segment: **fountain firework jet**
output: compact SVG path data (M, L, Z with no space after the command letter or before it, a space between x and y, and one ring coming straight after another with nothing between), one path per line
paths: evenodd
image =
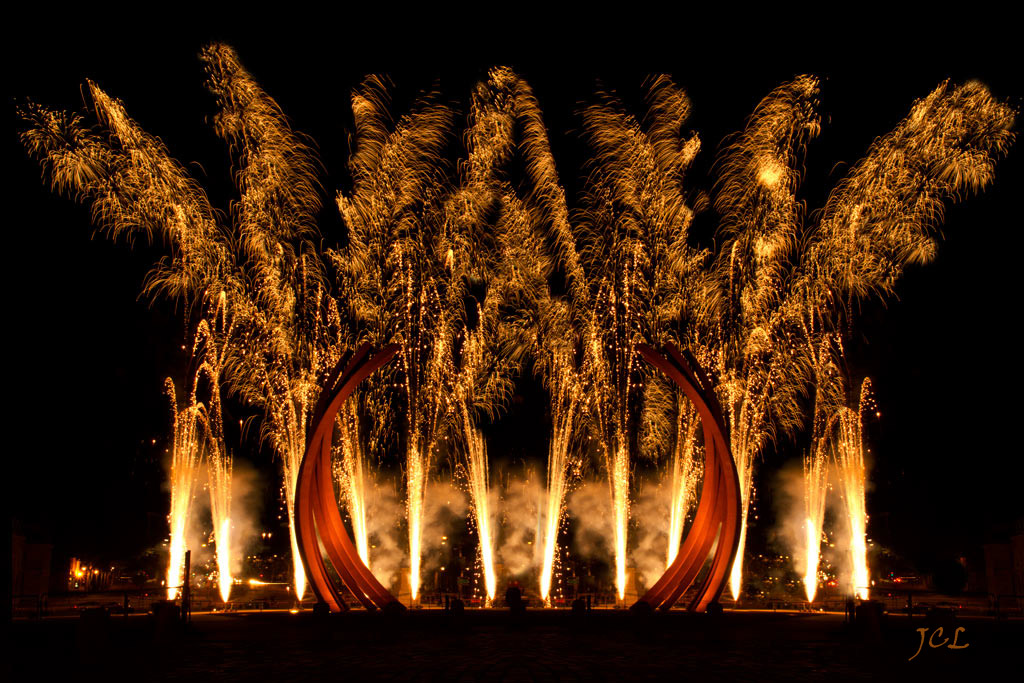
M411 598L414 603L418 600L420 584L420 570L422 555L422 541L424 502L426 483L425 464L416 447L412 447L407 454L406 476L407 482L407 512L409 543L410 583Z
M343 249L327 249L346 293L346 304L359 331L357 340L379 348L395 342L402 345L397 365L367 380L368 391L378 392L376 424L397 423L405 425L397 442L404 455L411 594L413 601L419 598L425 492L432 463L452 408L446 385L450 384L453 314L445 287L448 278L443 275L449 249L441 247L448 184L442 170L441 152L450 139L454 116L449 108L437 103L433 92L419 99L409 112L393 123L389 111L389 87L384 78L369 75L352 95L352 111L355 122L354 149L349 161L353 189L337 194L337 205L348 231L348 243ZM470 220L472 206L463 205Z
M521 131L518 149L522 155L530 190L522 202L508 202L509 208L523 213L523 223L532 225L544 238L537 248L527 253L531 265L538 277L529 289L525 310L532 314L532 324L524 325L518 332L518 347L532 357L535 372L542 380L549 392L552 429L549 442L547 484L540 510L538 537L541 545L540 593L546 607L551 604L551 589L558 550L558 537L565 510L570 477L579 476L583 462L572 446L580 415L586 404L582 368L577 360L576 347L582 339L582 325L590 300L589 284L581 264L564 191L560 184L541 110L530 86L510 72L508 79L514 81L514 112ZM567 291L564 296L553 296L548 279L557 265L564 275Z
M604 91L582 113L582 132L593 153L579 212L569 214L538 106L528 85L508 69L494 69L472 95L463 161L448 164L455 115L430 92L397 122L390 117L384 79L369 76L352 97L355 132L349 166L353 186L336 200L349 238L344 248L320 252L318 160L227 45L211 45L201 53L218 107L213 129L230 147L239 198L226 213L215 211L199 185L158 139L142 130L116 100L89 81L88 90L99 126L88 125L82 116L29 104L19 110L27 126L20 137L55 189L91 204L93 219L111 238L160 235L171 251L150 273L144 291L183 298L186 311L207 309L226 291L236 329L218 362L224 385L244 404L262 410L262 433L281 463L285 505L292 526L296 475L323 376L354 343L401 344L401 363L367 382L377 424L404 424L392 441L404 454L413 594L418 597L425 487L435 458L452 423L468 444L483 413L493 418L523 357L530 357L553 397L542 585L550 583L568 474L580 466L571 446L577 413L586 420L608 478L615 536L616 588L623 595L632 451L673 459L673 537L682 530L684 486L674 485L687 450L669 454L666 440L644 438L648 422L665 421L667 399L646 400L651 376L636 360L636 344L675 344L695 354L724 410L741 489L741 536L729 584L738 597L756 462L769 443L804 429L819 338L849 331L858 298L890 293L907 264L932 260L944 207L993 182L996 162L1012 144L1014 113L978 83L939 85L855 164L807 226L798 193L807 143L820 132L817 79L803 75L769 93L718 159L715 204L722 220L714 253L689 245L689 227L704 198L682 183L701 143L684 132L690 101L666 76L648 81L646 115L638 121L616 95ZM172 556L180 557L202 423L216 465L211 477L218 549L230 554L230 470L212 401L209 415L193 394L176 416L172 467ZM849 460L843 483L858 557L863 557L863 464L857 465L858 442L843 436ZM477 316L487 332L479 362L465 364L465 347L477 324L470 311L481 289L487 290ZM835 414L816 388L814 449L823 437L817 416ZM305 577L291 527L296 595L305 593ZM564 274L565 294L553 295L547 280ZM866 563L855 558L857 590L867 580ZM580 395L566 401L561 366ZM470 374L472 391L453 391Z
M723 302L710 310L708 319L699 321L706 329L695 354L708 360L730 432L730 442L739 477L741 500L741 528L739 544L730 574L729 587L734 601L741 595L743 561L750 506L753 497L755 461L777 428L792 434L801 424L800 410L790 411L803 384L797 359L791 351L793 342L783 334L783 321L777 313L784 297L788 265L798 244L804 205L796 198L806 146L821 130L817 107L818 84L815 78L802 76L775 89L757 105L744 130L731 139L718 159L715 206L723 218L718 231L723 243L713 267Z
M199 322L193 348L193 357L201 359L195 378L196 385L205 378L209 397L205 423L206 429L205 447L208 470L208 484L217 560L219 593L223 601L227 602L232 584L231 568L233 563L231 539L231 496L233 461L225 443L221 402L221 385L224 367L230 354L234 331L234 317L229 313L227 291L221 291L209 315Z
M495 571L493 521L490 510L486 443L480 430L473 427L469 419L468 411L463 409L464 430L466 429L468 473L469 485L475 522L479 539L480 558L483 574L487 603L493 603L497 592L497 579Z
M866 379L862 384L857 410L845 407L840 411L837 427L835 450L841 489L850 526L850 548L852 564L851 592L864 600L868 599L870 583L867 560L866 513L865 494L866 468L864 459L863 422L864 411L870 409L872 402L870 380Z
M814 601L818 583L818 570L826 501L828 460L827 453L822 447L804 456L803 465L805 517L805 562L802 579L808 601Z
M169 561L166 582L168 599L174 600L188 577L184 577L184 567L188 519L194 494L194 487L201 456L201 443L200 430L201 406L195 403L193 394L184 408L179 408L173 382L168 378L165 382L165 390L172 407L172 439L170 471L171 502L169 517L170 530L169 551Z
M340 437L335 449L335 457L333 463L335 478L339 485L339 497L348 510L353 532L353 540L360 558L366 566L370 568L369 542L367 522L367 465L364 458L358 417L355 399L350 399L340 408L336 421Z
M296 599L300 601L304 599L305 595L307 578L298 549L298 543L294 525L294 512L289 515L289 525L290 549L292 554L293 570L293 583L295 590ZM294 498L287 504L294 508ZM293 486L298 484L293 482Z
M804 535L803 566L797 568L801 573L808 601L813 602L818 586L818 571L828 488L827 475L837 410L845 401L844 375L841 369L843 354L842 340L839 335L812 329L815 318L807 318L799 336L805 341L801 356L806 358L814 392L811 443L811 449L803 458Z
M700 424L699 415L690 402L686 401L677 418L677 433L672 458L671 472L670 511L666 568L672 564L678 553L682 538L686 517L693 502L696 489L702 468L697 440L697 431Z
M804 352L793 355L807 357L815 390L813 448L830 441L840 470L840 480L850 522L853 559L853 591L867 596L866 521L861 413L869 384L862 388L861 403L856 410L846 407L847 375L842 369L842 330L850 324L857 300L873 294L889 294L908 263L927 263L936 253L935 231L942 218L944 206L986 186L993 180L995 163L1012 141L1013 112L975 81L955 88L946 82L914 104L909 115L894 130L874 142L867 154L834 189L795 264L781 314L791 325L781 327L782 337L793 336L804 339ZM837 352L814 351L819 340L823 348L834 343Z
M541 508L542 514L540 535L542 547L542 563L539 583L541 599L550 607L552 581L558 546L558 537L564 512L568 481L571 470L579 471L579 463L572 457L571 446L573 422L578 411L582 393L579 381L570 365L570 359L564 356L554 356L549 385L552 391L551 403L553 424L548 457L547 484L544 503Z
M299 465L306 446L308 421L319 394L319 380L340 354L339 340L328 335L320 339L324 276L322 263L309 241L318 237L316 222L321 205L315 155L301 137L293 132L276 102L266 94L241 64L234 50L223 45L211 45L200 53L207 70L206 88L215 96L219 110L212 121L215 132L229 144L235 165L235 182L241 195L234 209L238 243L248 271L251 332L242 339L243 354L234 378L243 396L265 409L264 434L281 461L293 564L293 580L297 600L304 597L306 580L296 541L294 505Z
M619 600L624 600L626 587L627 532L629 519L629 495L630 473L628 451L624 444L617 444L609 472L610 485L612 494L614 544L615 560L615 582Z
M591 293L583 329L587 379L591 389L588 417L602 454L611 494L616 586L621 601L625 595L627 538L629 514L630 454L645 374L636 348L639 341L659 345L680 339L675 324L683 313L701 307L692 298L702 290L697 284L704 256L686 243L694 213L682 181L701 144L698 135L686 136L682 129L691 108L686 94L664 75L650 80L645 92L650 111L641 124L613 93L600 93L599 102L583 109L583 130L600 172L589 175L584 198L586 209L581 218L583 264Z

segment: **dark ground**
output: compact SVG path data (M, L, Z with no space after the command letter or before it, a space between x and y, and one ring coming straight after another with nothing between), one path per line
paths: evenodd
M726 612L718 618L678 612L640 616L625 612L597 611L578 618L570 613L531 611L518 623L507 612L468 612L460 619L436 611L392 616L359 612L323 617L285 612L195 615L186 631L158 632L150 616L112 617L95 625L79 618L16 622L11 625L13 680L268 680L612 681L617 680L900 680L933 681L1015 676L1021 667L1020 649L1024 644L1024 621L959 618L952 626L963 626L957 642L967 649L925 648L911 662L927 620L887 614L878 639L844 626L842 615L824 614ZM938 643L951 633L948 625Z

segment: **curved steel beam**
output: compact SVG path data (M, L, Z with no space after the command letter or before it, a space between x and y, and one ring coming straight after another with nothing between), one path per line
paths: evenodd
M371 610L391 604L401 605L373 575L361 559L344 526L335 498L331 473L331 444L335 418L342 404L355 390L359 383L392 359L400 348L395 343L371 355L369 344L364 344L351 356L343 359L329 376L314 412L309 440L299 470L295 501L296 531L300 555L315 595L335 613L347 608L328 572L321 550L322 545L330 562L346 586L365 607Z
M693 358L671 345L666 346L667 358L648 346L640 345L637 349L647 362L661 371L678 386L695 406L702 423L705 445L705 465L701 496L693 523L672 564L661 577L638 602L664 610L670 609L691 585L714 549L709 570L688 607L692 611L703 611L719 598L724 587L726 574L737 552L740 528L740 503L738 475L731 453L721 408L714 395L707 377Z

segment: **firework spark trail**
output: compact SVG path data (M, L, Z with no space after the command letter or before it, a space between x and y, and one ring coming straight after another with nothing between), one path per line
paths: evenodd
M487 291L476 307L476 326L471 330L464 320L457 335L464 340L459 350L460 366L455 372L455 400L458 412L458 431L465 455L464 460L478 541L487 604L492 604L498 590L495 563L495 528L490 503L489 469L485 439L477 424L476 412L488 412L493 416L503 395L510 390L510 375L515 369L496 342L498 301L515 276L513 270L505 266L510 250L500 249L508 242L510 228L522 227L521 222L509 221L508 212L503 212L495 236L498 247L497 262L487 267L488 249L480 243L479 222L480 208L498 198L497 194L503 187L496 174L513 153L513 87L517 80L510 70L499 68L490 70L487 82L478 84L473 94L466 136L467 160L462 169L462 184L448 205L449 218L446 222L445 241L449 250L445 265L449 275L448 296L467 294L466 284L473 279L486 281Z
M157 233L171 245L171 261L158 263L149 274L144 291L151 293L161 292L190 299L198 298L208 284L224 281L233 259L224 233L218 225L205 194L178 161L170 157L161 140L143 132L128 115L120 101L112 98L91 81L88 85L96 116L105 126L105 135L90 127L78 114L49 110L31 102L20 112L27 126L21 137L28 151L38 159L54 190L91 204L93 222L113 239L125 237L130 241L140 233L150 237Z
M909 114L894 130L876 140L865 155L830 194L802 263L796 288L806 292L812 306L822 312L842 307L844 302L874 293L889 294L907 264L930 262L934 258L937 246L936 233L947 203L955 203L987 187L994 180L996 163L1007 151L1013 140L1014 111L994 98L984 85L973 81L958 87L946 82L914 104Z
M478 85L473 94L465 139L467 159L460 167L459 184L445 202L442 241L445 316L449 331L444 343L451 351L446 360L457 415L454 426L465 455L465 467L480 546L480 554L488 600L492 602L497 591L495 565L495 531L490 503L486 444L477 424L480 414L493 421L512 393L514 376L521 370L521 356L514 348L517 342L516 326L507 324L501 306L512 308L535 299L546 283L549 267L542 255L543 245L528 211L504 175L506 165L515 152L514 130L521 107L524 84L511 70L501 67L490 70L487 81ZM466 300L477 299L475 321L468 319ZM486 286L482 301L469 287L474 283ZM493 228L485 216L490 207L499 212Z
M541 598L549 605L555 562L558 555L558 538L565 512L570 476L579 476L582 463L573 447L578 417L585 404L581 372L576 360L575 348L578 342L582 312L588 310L590 294L586 277L581 264L564 191L560 184L541 110L529 84L506 68L496 75L507 91L518 132L517 149L522 158L528 190L522 198L508 188L505 193L505 210L516 217L521 228L529 226L532 242L517 241L519 247L540 239L532 249L519 249L515 279L518 285L506 298L519 304L516 314L505 316L506 344L513 356L529 354L534 370L549 390L552 427L548 452L547 485L539 505L538 536L541 553L539 584ZM557 265L565 276L567 296L554 297L548 282Z
M863 423L864 410L870 409L872 404L870 380L865 379L862 385L857 410L846 407L841 409L837 423L835 449L840 485L850 527L850 548L852 564L851 592L864 600L868 599L870 582L867 559L867 514L865 500L866 469L864 460Z
M494 564L496 531L490 505L489 470L485 440L477 424L477 415L483 413L493 421L511 394L513 387L512 378L520 369L516 354L507 350L512 333L500 321L499 304L513 299L513 292L519 294L539 277L530 253L537 247L528 234L530 227L514 197L507 195L502 200L503 210L496 233L498 249L501 257L489 274L488 289L481 304L477 306L476 325L472 330L464 329L458 335L465 339L460 349L460 366L454 373L454 395L459 413L459 436L465 452L465 465L480 548L480 555L488 601L493 603L497 588L497 578ZM456 274L459 268L453 263L450 270Z
M332 360L331 354L311 347L306 325L320 278L317 258L307 258L306 240L316 232L312 222L319 204L311 154L287 126L278 108L243 71L230 47L215 45L203 51L209 74L208 84L222 107L215 121L216 131L230 142L240 165L236 179L243 196L234 209L242 256L236 259L228 233L219 225L204 193L158 140L142 131L126 114L122 105L90 82L90 91L97 116L107 129L106 137L84 127L81 118L30 105L23 114L31 126L22 139L50 174L55 187L92 202L94 220L112 236L159 232L171 242L172 258L155 266L147 281L146 290L184 297L188 304L200 303L213 292L227 290L246 333L240 335L231 365L229 384L233 391L266 411L265 431L282 459L290 520L296 466L304 449L307 409L315 399L315 379ZM295 564L296 587L305 582L301 564Z
M758 107L747 126L722 155L716 204L723 216L722 233L731 237L724 242L718 268L727 299L717 355L718 388L729 421L732 448L741 480L742 520L740 547L729 580L734 599L740 592L747 513L752 495L754 458L777 433L794 433L803 421L797 400L808 375L803 341L793 334L793 327L825 331L851 310L850 300L872 292L889 293L905 263L926 261L935 253L931 231L941 217L943 204L991 182L995 162L1011 141L1012 112L975 82L955 89L945 83L913 107L911 115L890 134L879 139L830 196L818 223L802 238L802 205L794 198L807 141L819 133L816 80L804 76L775 90Z
M819 338L823 348L834 339L841 359L843 338L832 330L841 329L853 318L854 301L872 294L888 295L908 263L925 263L935 257L936 245L934 233L942 217L945 203L957 201L969 192L981 190L993 180L995 163L1012 141L1013 111L995 100L983 86L974 82L956 88L945 82L913 106L910 113L893 131L875 141L866 155L830 195L821 216L796 264L783 314L805 341L806 355L811 361L815 391L813 449L817 454L827 441L835 454L852 534L853 591L865 598L868 591L863 449L861 416L870 384L865 382L857 411L845 406L846 376L834 361L823 361L833 354L814 350ZM810 524L820 504L816 492L824 486L813 468L805 468Z
M168 378L165 382L165 392L171 402L173 422L172 456L170 467L171 502L169 517L170 531L169 563L166 581L168 599L174 600L185 581L184 568L188 519L193 498L197 472L201 459L200 415L201 407L195 403L193 393L188 404L179 409L173 382Z

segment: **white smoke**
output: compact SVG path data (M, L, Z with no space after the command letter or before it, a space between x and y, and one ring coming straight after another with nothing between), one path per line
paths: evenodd
M567 511L574 528L573 548L578 555L584 558L596 558L611 560L614 546L610 498L610 491L606 482L591 480L584 482L568 496Z
M508 574L519 579L525 578L526 573L535 574L535 569L540 565L543 551L539 542L539 528L541 503L545 494L544 488L536 477L527 474L523 479L508 479L501 505L502 520L501 531L501 542L497 553Z
M396 579L401 566L407 562L407 551L400 546L400 540L403 536L401 526L404 508L392 481L378 478L366 493L366 526L369 545L370 568L376 579L386 587L391 586Z
M421 547L423 556L422 567L423 573L440 566L442 556L441 549L447 542L445 538L451 535L453 529L466 526L468 509L468 499L464 492L452 484L450 480L428 482L425 493Z
M798 577L802 577L805 572L807 535L806 526L807 513L805 505L804 475L801 460L794 460L783 466L776 475L772 496L775 512L776 524L770 535L770 540L785 549L789 556L788 564Z
M231 521L231 571L236 578L242 573L245 557L259 534L259 522L261 514L266 484L261 475L246 461L235 458L232 473L230 517Z
M241 575L248 550L259 533L259 521L265 485L260 474L245 460L235 459L232 470L231 484L229 557L232 576L237 578ZM197 476L197 482L193 489L193 498L189 513L186 534L187 549L191 552L191 568L194 573L205 565L214 566L217 548L211 509L208 470L204 463Z
M631 534L630 545L633 546L629 554L630 562L636 569L638 582L649 588L664 574L667 564L668 539L671 513L671 482L667 486L660 483L649 482L641 486L637 496L631 506Z

